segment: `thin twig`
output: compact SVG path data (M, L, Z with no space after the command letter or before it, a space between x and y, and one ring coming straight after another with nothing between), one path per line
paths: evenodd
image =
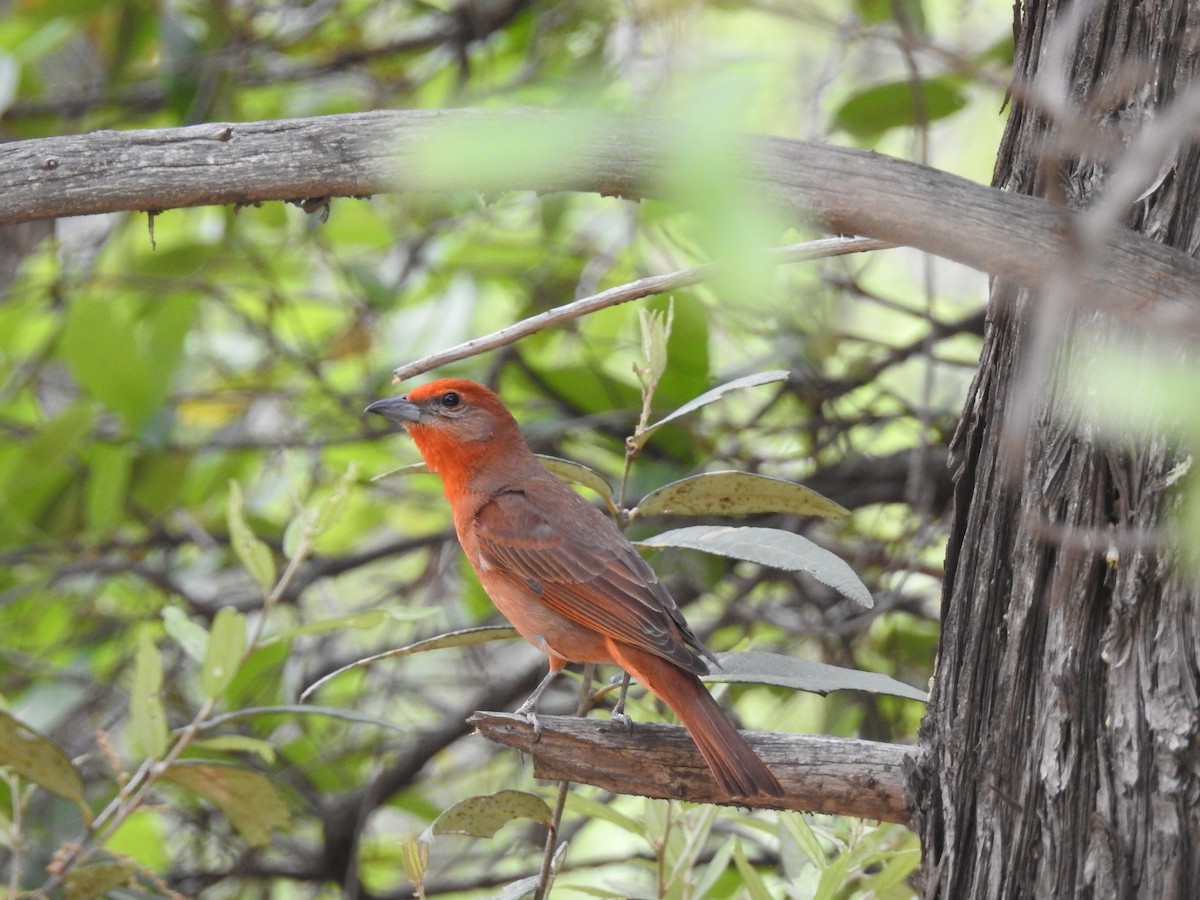
M443 365L508 345L547 328L612 306L700 283L715 278L722 268L716 262L664 274L645 277L563 305L523 320L485 336L473 339L398 367L394 371L394 381L398 383ZM776 265L892 248L894 244L880 240L858 237L833 237L768 250L763 257L764 263Z

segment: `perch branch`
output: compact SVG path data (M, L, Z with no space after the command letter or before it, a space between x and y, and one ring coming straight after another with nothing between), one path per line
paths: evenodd
M911 820L903 792L903 765L911 749L898 745L817 735L748 732L744 736L781 781L787 796L780 802L731 800L719 791L687 732L682 727L639 723L631 731L605 720L550 716L539 716L543 729L539 740L525 719L506 713L478 712L468 720L484 737L531 754L537 778L581 782L621 793L700 802L829 813L907 824Z

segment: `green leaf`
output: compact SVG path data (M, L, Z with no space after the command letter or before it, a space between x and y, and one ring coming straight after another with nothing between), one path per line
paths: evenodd
M376 475L370 478L370 483L375 483L392 477L401 476L406 476L414 474L429 474L430 471L424 462L417 462L398 467Z
M358 477L358 466L354 462L347 466L346 471L338 480L329 496L318 506L313 518L313 531L314 537L322 533L339 518L350 495L351 487L357 483Z
M611 126L603 117L590 118L580 114L562 115L538 113L527 118L518 132L510 124L494 117L464 118L447 121L439 128L430 132L426 142L404 164L408 170L406 175L435 190L440 183L460 184L466 176L480 193L511 189L513 182L527 180L534 184L544 184L557 178L556 172L567 172L573 148L586 145L589 140L603 139Z
M64 879L64 894L67 900L91 900L105 896L112 890L126 883L137 869L136 863L130 860L91 864L71 869Z
M401 847L401 861L406 876L413 885L418 886L422 885L427 867L429 854L429 843L418 839L415 835L409 834Z
M257 847L269 846L271 839L271 831L276 828L286 828L290 823L290 812L282 796L267 777L257 772L225 763L186 760L172 764L162 776L165 780L180 786L208 800L221 809L249 845Z
M849 566L840 558L799 535L776 529L753 527L692 526L665 532L642 541L637 545L647 547L684 547L792 571L803 571L864 607L871 608L874 603L869 591Z
M896 0L855 0L854 7L862 21L867 24L882 24L896 21ZM925 28L925 20L924 11L919 0L900 0L903 11L913 29L918 32L923 32Z
M657 383L667 367L667 347L674 315L673 302L664 314L642 306L638 311L641 334L642 355L646 363L647 377L644 382L652 385Z
M945 118L962 109L966 103L966 97L961 88L961 79L950 75L923 80L917 85L905 80L878 85L860 92L849 98L834 114L834 126L860 139L872 139L892 128L911 127ZM923 102L919 117L913 91L919 91Z
M0 480L0 536L9 531L9 523L32 525L50 507L73 476L71 458L92 428L97 413L90 404L77 404L67 408L57 418L45 423L37 433L19 448Z
M521 636L512 626L484 626L451 632L358 660L324 676L304 690L300 696L302 702L321 686L334 678L354 669L370 665L379 660L413 654L430 650L471 645Z
M773 900L772 896L761 876L751 863L746 855L743 843L740 839L734 842L733 859L751 900Z
M496 900L522 900L531 896L536 891L540 878L537 874L520 879L505 886L504 890L496 896ZM566 849L567 843L560 845L560 849Z
M194 299L178 296L141 303L140 298L105 296L77 296L71 303L61 342L61 355L85 389L136 430L163 406L170 391L172 377L181 359L184 338L194 318L196 307Z
M236 481L230 481L230 489L227 518L231 545L244 566L265 591L269 591L275 583L276 569L274 557L269 547L255 536L245 521L243 511L243 498L240 486Z
M93 818L85 796L84 780L65 752L49 738L19 721L4 711L0 711L0 767L7 767L23 778L59 796L72 801L78 806L86 821L90 824Z
M265 740L241 735L226 735L212 738L194 741L190 747L199 750L205 749L224 752L248 752L257 754L265 763L270 764L274 763L276 756L275 746Z
M189 618L179 607L168 606L163 608L161 614L166 632L185 652L190 658L199 663L204 660L209 641L209 633L203 626Z
M567 802L568 807L573 812L589 818L608 822L636 837L644 837L645 831L644 825L633 818L618 811L611 806L585 794L573 792L568 795Z
M649 515L719 515L732 516L777 512L827 517L839 517L849 513L842 506L803 486L789 481L744 472L722 471L697 475L668 484L648 494L631 513L630 518Z
M721 668L701 678L708 682L753 683L771 685L822 694L840 690L855 690L892 695L924 702L928 699L925 692L883 674L850 669L763 651L718 653Z
M458 803L440 815L426 830L422 838L428 842L436 834L458 834L490 839L503 825L519 819L528 819L543 825L550 826L553 820L553 812L542 798L527 792L512 790L505 790L492 794L472 797Z
M301 636L316 634L346 628L370 629L377 626L390 617L387 610L375 609L333 617L287 629L271 636L262 642L264 646L268 644ZM414 618L421 618L434 614L436 610L417 610Z
M795 843L813 865L820 869L827 868L828 860L826 852L810 825L805 813L784 813L779 817L782 825Z
M672 886L691 879L696 868L699 864L700 855L704 851L716 819L718 808L714 805L707 805L698 810L696 817L689 817L688 826L684 831L686 840L671 868L664 893L669 893Z
M614 502L612 489L608 482L596 471L582 464L552 456L537 454L538 458L549 471L565 482L577 484L595 491L610 505Z
M785 370L772 370L766 372L758 373L733 380L708 391L680 407L662 419L648 426L644 431L629 439L635 446L642 447L653 433L664 425L705 406L721 398L730 391L769 383L787 380L789 373Z
M242 659L246 643L246 618L233 607L224 607L215 616L200 676L201 689L209 699L216 699L226 690L236 675L238 666Z
M91 527L103 530L111 529L123 520L125 503L131 476L133 454L128 447L101 444L90 448L85 500L86 520Z
M734 840L726 840L718 847L713 856L695 883L693 896L700 897L709 897L712 893L712 889L728 867L734 852Z
M144 629L139 636L135 660L134 685L130 700L130 713L134 739L145 754L154 759L161 758L166 751L168 734L165 710L160 695L163 678L160 653L149 631Z

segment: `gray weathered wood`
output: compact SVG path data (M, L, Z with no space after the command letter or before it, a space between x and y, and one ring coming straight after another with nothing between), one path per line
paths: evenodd
M819 735L743 732L744 737L778 777L787 795L781 802L732 800L719 791L685 728L651 723L635 723L631 732L619 724L599 719L539 716L543 729L539 739L526 719L505 713L478 712L469 720L486 738L531 754L536 778L581 782L614 791L666 799L841 814L907 824L909 817L903 794L903 767L912 747Z
M179 207L372 195L392 191L583 191L637 198L664 196L679 154L671 124L564 112L451 110L447 111L384 111L278 121L207 124L169 129L93 133L0 144L0 225L47 218L126 210L161 211ZM909 245L1030 286L1042 284L1071 246L1072 215L1040 199L992 189L947 173L865 151L776 138L747 138L745 172L790 221L811 221L826 229ZM1081 273L1085 300L1145 325L1200 331L1200 265L1187 256L1137 234L1118 232L1103 254L1103 266ZM555 135L554 159L539 165L430 166L430 148L449 134L470 141L474 125L494 135Z

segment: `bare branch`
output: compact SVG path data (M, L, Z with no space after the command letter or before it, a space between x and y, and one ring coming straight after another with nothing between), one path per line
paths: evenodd
M712 279L721 271L718 264L711 263L665 274L645 277L551 309L486 335L431 354L395 369L395 381L399 382L446 364L505 346L534 333L611 306L689 286ZM866 238L828 238L772 249L763 256L766 264L781 264L891 248L893 244Z
M509 714L478 711L469 721L486 737L532 755L535 776L546 779L576 781L627 794L730 805L788 809L846 815L907 824L910 819L903 793L903 767L911 749L898 745L818 735L749 732L744 735L777 776L787 792L782 802L732 800L720 792L685 729L658 724L637 723L631 732L617 724L597 719L539 716L543 729L539 739L526 719Z
M0 225L61 216L129 210L159 210L196 205L370 195L390 191L589 191L635 198L667 196L676 132L669 123L541 110L455 111L384 111L289 120L66 136L0 144ZM988 188L950 174L870 152L778 138L756 138L746 141L754 185L793 218L818 222L832 231L912 246L1033 287L1041 286L1067 253L1069 213L1038 199ZM1194 333L1200 330L1200 262L1142 236L1125 231L1107 236L1102 265L1084 272L1079 295L1092 304L1144 325ZM430 150L447 131L475 126L516 134L540 131L569 136L557 145L554 166L431 167Z

